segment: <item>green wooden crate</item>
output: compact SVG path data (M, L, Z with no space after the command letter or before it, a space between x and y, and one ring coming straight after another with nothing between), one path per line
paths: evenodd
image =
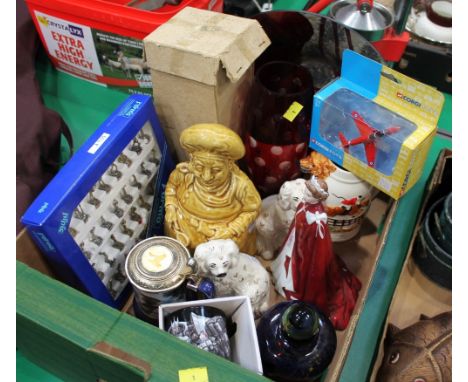
M49 371L65 381L95 381L100 378L108 382L169 381L179 381L178 370L187 368L206 367L211 381L267 381L267 379L220 357L192 346L151 325L99 302L17 261L16 278L16 302L17 346L26 357L33 361L38 366Z

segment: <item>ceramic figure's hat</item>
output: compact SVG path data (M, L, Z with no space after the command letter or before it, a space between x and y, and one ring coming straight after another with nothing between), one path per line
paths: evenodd
M224 157L228 157L234 160L237 160L243 157L245 153L245 148L239 135L232 130L221 124L196 124L186 129L181 133L180 140L181 146L190 153L196 155L197 152L203 152L207 151L216 153Z

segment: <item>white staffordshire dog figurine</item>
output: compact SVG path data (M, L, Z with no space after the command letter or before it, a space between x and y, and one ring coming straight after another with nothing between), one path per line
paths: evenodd
M270 277L267 271L255 257L240 252L238 246L233 240L227 239L219 239L210 241L198 245L195 250L194 257L198 265L198 274L212 279L215 285L217 297L238 295L249 296L255 316L258 316L268 309L268 305L270 286Z

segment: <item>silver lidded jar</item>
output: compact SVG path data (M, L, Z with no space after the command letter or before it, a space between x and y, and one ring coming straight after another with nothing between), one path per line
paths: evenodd
M158 317L158 308L160 304L185 300L187 289L197 290L196 281L189 278L196 272L196 265L187 248L181 243L173 238L161 236L144 239L131 249L126 259L125 270L129 280L133 287L135 295L133 306L136 316L148 322L156 324Z

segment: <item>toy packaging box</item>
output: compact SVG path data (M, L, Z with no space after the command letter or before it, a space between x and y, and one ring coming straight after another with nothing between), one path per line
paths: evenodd
M143 38L164 23L181 10L188 6L222 12L223 0L183 0L177 5L170 1L126 0L82 0L78 1L68 0L25 0L33 21L46 51L54 66L59 70L96 83L121 90L129 93L152 94L152 84L143 47Z
M436 132L436 128L444 100L442 93L363 56L353 51L346 50L343 55L341 76L314 95L310 147L326 156L338 165L348 170L395 199L399 198L416 183L420 176L430 147Z
M58 276L70 285L111 306L120 308L126 300L130 290L124 268L125 256L138 241L146 237L149 219L155 220L150 224L153 234L163 234L164 206L164 190L168 177L174 166L150 96L142 95L133 95L128 97L90 137L71 158L34 201L22 218L22 222Z

